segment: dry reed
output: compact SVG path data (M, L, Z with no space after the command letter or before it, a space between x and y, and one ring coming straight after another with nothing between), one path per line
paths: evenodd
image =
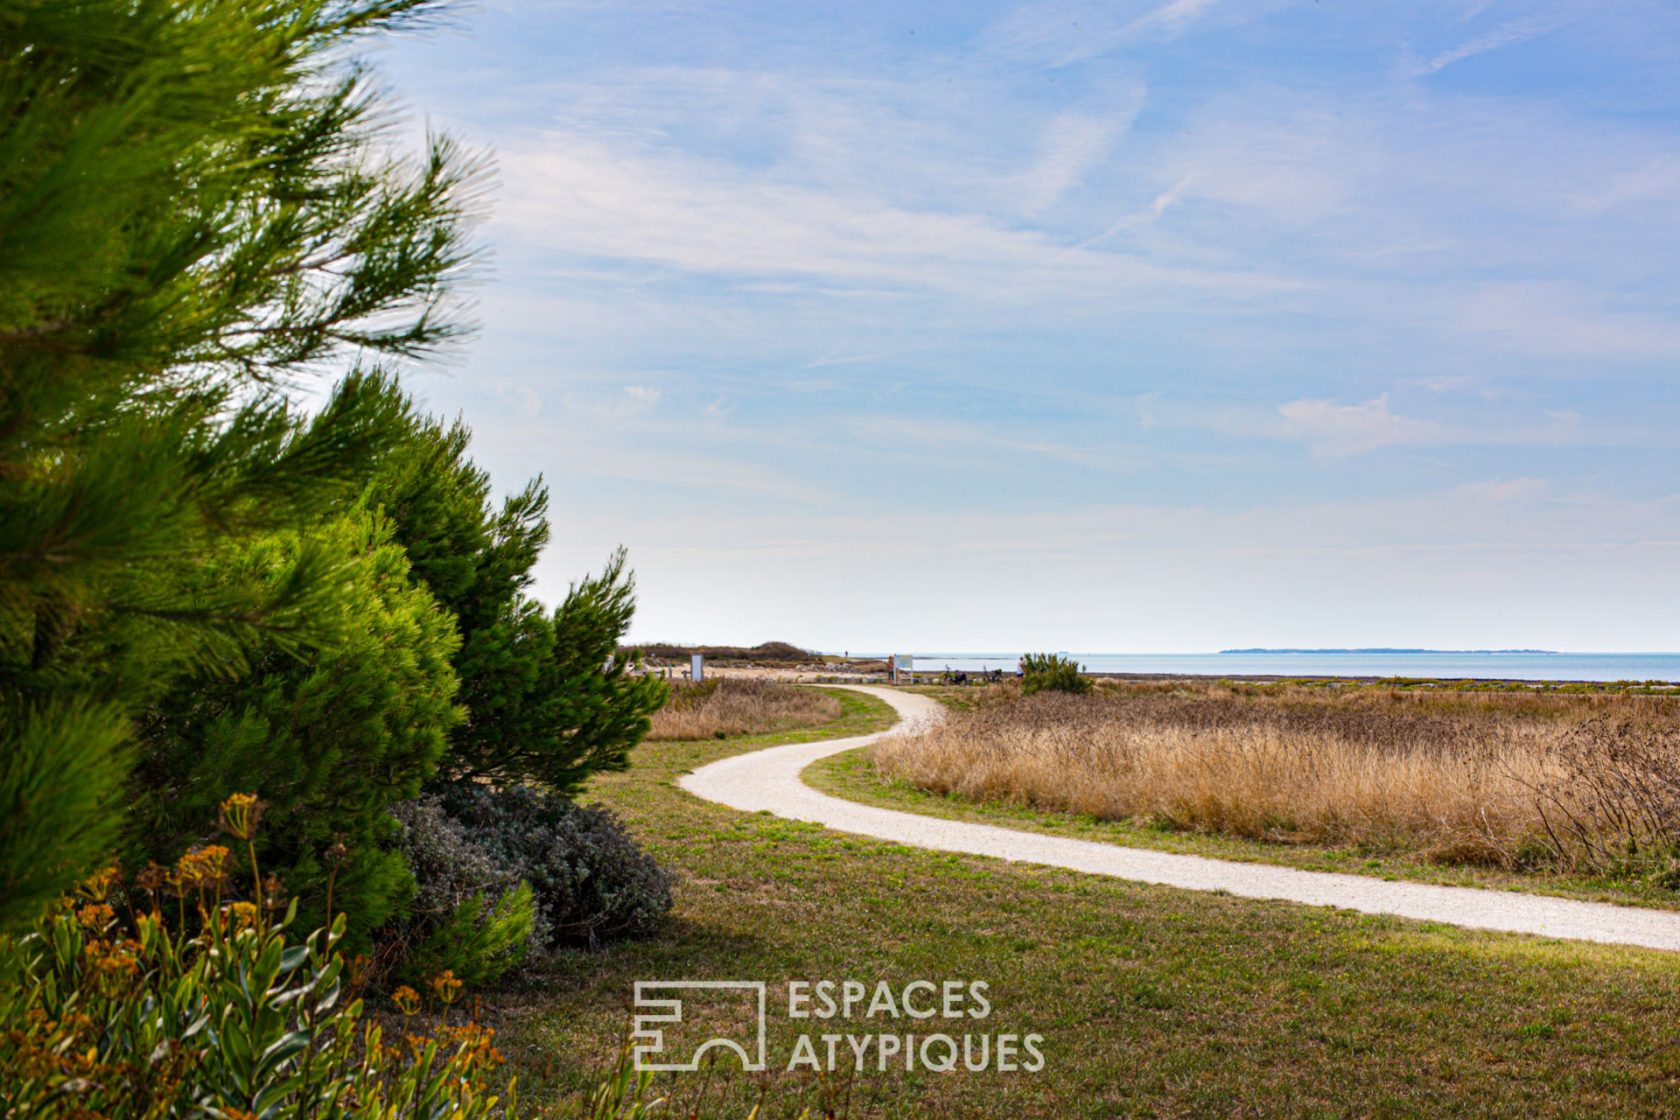
M767 680L722 677L698 683L674 683L667 705L653 715L649 740L687 740L774 732L831 721L840 716L840 705L831 695L815 690Z
M888 739L874 749L879 771L933 791L1116 819L1267 840L1414 852L1434 860L1514 868L1542 865L1592 871L1669 862L1680 841L1680 710L1671 698L1408 692L1386 689L1229 688L1206 686L1108 687L1089 697L1048 694L985 703L922 733Z

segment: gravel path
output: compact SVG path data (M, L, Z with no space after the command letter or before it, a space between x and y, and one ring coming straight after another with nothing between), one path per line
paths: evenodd
M884 733L770 748L713 762L681 778L680 787L702 798L747 812L767 811L781 817L815 823L840 831L935 850L986 856L1192 890L1221 891L1246 898L1279 900L1491 930L1680 951L1680 912L1667 912L1493 890L1432 885L1205 858L1045 835L982 824L955 821L858 804L818 792L802 783L799 772L818 759L871 743ZM884 700L908 722L942 719L942 706L927 697L879 688L849 686Z

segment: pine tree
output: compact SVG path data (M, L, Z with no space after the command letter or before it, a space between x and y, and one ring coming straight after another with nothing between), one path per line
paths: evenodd
M307 533L276 534L230 554L205 577L217 583L282 580L307 541L349 559L340 609L340 640L302 660L275 643L261 643L248 653L249 670L237 676L186 675L141 718L131 825L133 858L166 860L216 832L219 803L226 790L257 790L266 805L258 847L261 863L299 903L305 929L324 923L329 882L336 910L348 916L346 949L355 950L412 894L413 881L393 843L400 827L388 807L418 794L445 754L448 731L462 716L452 702L458 682L449 660L460 645L453 619L424 587L409 580L409 563L385 518L360 507Z
M558 608L550 612L528 594L534 565L549 536L547 491L539 477L496 506L488 476L466 456L471 433L460 423L448 426L411 413L408 438L386 459L366 498L389 516L413 566L413 573L457 619L463 642L455 661L466 719L454 730L442 773L450 777L540 783L559 793L572 794L592 772L625 768L629 750L646 734L652 712L663 704L667 692L662 679L631 674L631 659L616 655L635 611L634 583L622 549L609 558L601 573L576 582Z
M297 395L344 352L421 356L461 330L449 302L451 281L470 257L465 239L478 166L442 138L411 164L384 155L382 101L350 54L369 34L422 21L437 5L413 0L0 0L0 928L19 925L107 854L122 819L117 797L129 765L132 716L183 671L236 673L253 647L286 654L336 641L350 558L305 534L277 580L216 582L203 576L231 547L317 523L358 491L371 460L405 421L389 386L380 377L352 375L312 419L299 414Z

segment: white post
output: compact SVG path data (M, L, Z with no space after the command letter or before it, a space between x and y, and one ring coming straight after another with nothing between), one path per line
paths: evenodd
M693 681L697 683L703 680L703 655L696 653L691 656L691 677Z

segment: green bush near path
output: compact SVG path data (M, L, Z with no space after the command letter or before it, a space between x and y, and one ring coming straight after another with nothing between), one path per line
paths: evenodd
M1069 658L1055 654L1042 653L1023 655L1020 662L1022 671L1021 695L1029 695L1041 691L1062 692L1080 694L1089 692L1093 686L1091 678L1081 675L1077 662Z

